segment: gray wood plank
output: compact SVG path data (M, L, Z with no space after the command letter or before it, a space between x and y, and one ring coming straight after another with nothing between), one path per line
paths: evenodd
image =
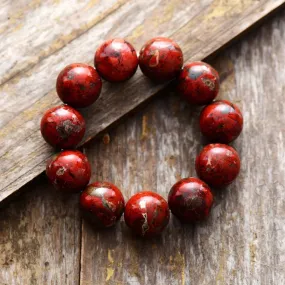
M0 209L0 285L59 285L63 284L72 285L79 283L80 252L81 222L77 205L78 201L77 196L63 196L56 192L51 185L48 184L43 174L32 182L25 186L21 195L4 207Z
M25 0L17 1L1 1L0 24L0 37L1 41L0 50L0 56L2 60L0 64L0 85L4 83L40 62L50 55L61 49L67 44L110 15L127 3L127 0L87 1L54 0L36 1L38 0L30 1Z

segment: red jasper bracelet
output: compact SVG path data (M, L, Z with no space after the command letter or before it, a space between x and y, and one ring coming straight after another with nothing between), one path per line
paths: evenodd
M104 42L96 51L94 61L95 68L82 63L76 63L66 66L57 77L56 88L59 98L66 104L48 109L41 119L41 133L46 142L56 148L64 150L53 156L47 163L46 172L48 178L55 188L64 192L81 192L80 199L80 206L83 217L98 228L113 226L121 217L123 213L126 224L135 234L145 237L151 237L161 233L169 222L170 212L183 223L194 223L203 220L209 216L213 201L213 196L210 187L224 187L232 183L239 173L240 169L240 158L235 149L227 145L238 137L243 127L243 117L238 107L227 100L219 100L211 103L216 97L219 91L219 75L214 68L203 62L196 62L186 63L182 69L183 55L179 45L169 38L158 37L150 40L142 47L138 58L134 46L122 39L114 39ZM168 202L157 193L149 191L142 191L132 196L126 204L122 192L114 185L108 182L95 182L88 185L91 175L91 168L87 158L82 152L73 149L81 142L85 132L85 122L83 117L75 108L88 107L98 99L102 86L102 78L111 82L127 81L136 72L138 65L145 76L156 82L163 82L177 78L177 89L183 98L191 104L200 105L207 105L201 112L199 122L201 132L211 144L206 145L197 157L195 165L198 178L191 177L180 180L172 186L168 196Z

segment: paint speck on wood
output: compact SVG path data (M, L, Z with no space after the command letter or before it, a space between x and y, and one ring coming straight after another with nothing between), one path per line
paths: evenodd
M104 133L102 140L105 145L109 144L111 140L110 137L110 136L107 132L105 135Z

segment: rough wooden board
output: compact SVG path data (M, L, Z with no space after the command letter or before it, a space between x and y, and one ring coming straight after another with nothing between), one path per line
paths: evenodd
M115 229L102 233L96 233L84 222L82 232L81 284L152 285L226 284L281 285L285 283L284 263L285 257L284 241L285 195L285 172L284 127L285 111L282 102L284 93L285 35L285 10L260 29L223 53L214 63L220 72L223 79L221 97L233 100L242 108L245 116L244 132L234 145L242 155L242 173L236 183L223 192L215 194L215 205L210 221L195 227L182 227L177 221L173 221L162 239L144 242L134 239L122 223ZM150 102L148 106L109 132L110 144L100 143L99 139L90 142L86 151L94 167L92 179L109 179L121 187L126 197L143 188L150 188L166 196L169 188L180 176L195 175L193 161L196 153L201 147L201 139L197 129L198 111L182 103L171 90ZM78 284L79 268L79 242L76 248L80 232L76 195L69 202L62 198L58 199L51 187L46 185L46 179L42 176L26 186L21 196L0 211L0 284L18 285L27 284ZM65 236L58 241L56 237L60 233ZM43 264L49 261L48 270ZM108 143L108 134L103 140ZM61 257L64 253L66 262ZM65 227L69 229L64 234Z
M177 28L173 21L181 26L190 18L190 10L198 13L203 7L203 5L188 5L184 11L181 7L181 2L177 2L177 5L171 11L176 14L173 18L171 12L167 22L159 21L159 16L161 16L161 8L158 4L163 2L156 1L151 4L142 1L135 1L125 6L118 13L114 13L111 18L105 19L88 32L57 53L54 53L42 62L31 69L8 82L3 87L3 107L5 102L4 98L8 93L10 107L8 112L1 112L1 118L12 110L23 111L21 114L15 117L15 113L10 114L15 118L0 130L1 159L5 161L5 165L1 164L1 176L5 182L6 186L10 183L6 179L6 175L13 172L15 180L17 174L23 178L9 186L10 193L1 191L1 201L17 188L27 181L31 180L34 176L42 172L45 163L43 157L47 158L51 154L52 150L43 141L38 130L40 118L44 110L51 106L59 103L57 97L52 90L52 94L47 94L54 88L54 82L57 74L62 67L67 64L74 61L83 61L87 59L91 62L95 48L92 43L98 42L103 38L107 38L112 36L112 34L123 37L130 34L132 38L138 36L136 28L146 21L147 15L149 20L152 20L152 24L156 23L157 27L156 32L160 33L162 29L173 31ZM52 66L55 71L54 78L46 78L48 66ZM19 167L24 160L27 167L28 172L22 168L18 173ZM37 86L41 87L40 91L31 84L31 82L37 82ZM135 20L131 17L134 10L136 11L136 16ZM26 96L21 96L21 90L25 90ZM20 145L16 141L20 136L22 137ZM113 26L117 22L122 22L123 24ZM164 6L167 8L173 1ZM20 151L23 145L25 152ZM113 93L119 88L114 88ZM165 11L165 16L169 15ZM27 107L34 104L31 108ZM120 30L116 29L120 26ZM24 112L21 108L25 108ZM132 25L129 24L131 20Z
M77 205L77 197L65 196L59 196L50 185L48 185L44 175L42 175L24 187L26 191L21 196L6 207L0 210L0 284L3 285L52 285L66 284L71 285L79 283L80 249L81 234L80 229L81 220L79 216L79 211Z
M9 1L1 2L0 23L1 44L0 51L0 56L2 60L0 64L0 84L2 84L25 70L29 69L42 60L60 49L65 45L85 32L103 19L109 16L127 2L127 0L108 0L74 1L66 0L56 1L50 0L40 1L36 0L30 1Z
M234 144L241 156L242 162L241 174L234 184L224 191L215 192L215 203L211 218L206 222L196 226L183 226L174 218L162 238L145 241L132 236L122 221L116 228L103 232L97 232L84 222L82 232L81 285L94 284L121 284L138 285L153 284L178 285L201 284L242 284L281 285L285 284L284 262L285 258L284 238L285 234L284 220L285 214L285 155L284 134L285 106L281 103L285 89L284 81L285 77L285 11L277 17L218 58L214 64L220 70L223 80L220 97L236 102L243 111L245 122L243 133ZM126 198L139 191L147 188L156 191L166 197L171 186L181 177L195 175L194 164L195 156L201 148L202 139L197 127L199 110L190 108L171 91L162 94L142 111L109 133L110 140L109 144L95 142L87 148L87 153L93 164L94 172L93 179L112 181L121 188Z
M93 58L96 47L102 42L102 39L117 36L125 37L130 36L130 41L141 34L140 30L145 21L150 21L146 27L152 25L158 26L152 33L148 33L148 37L160 34L164 28L168 33L172 33L187 23L193 16L202 12L210 4L212 0L208 0L197 5L193 2L184 9L182 5L184 1L178 1L174 9L168 1L161 0L159 1L153 1L150 3L146 1L133 1L121 6L108 17L104 18L86 32L77 35L78 37L73 36L65 45L61 45L56 49L51 49L50 54L43 58L38 60L35 64L29 64L26 70L19 71L16 76L8 78L5 84L2 84L1 88L3 106L0 125L1 128L17 115L28 108L50 92L54 91L55 82L57 75L62 68L71 62L88 62L93 65ZM167 22L158 22L162 12L164 16L169 18ZM169 7L169 5L172 13L160 11ZM56 41L64 41L64 36L61 35ZM39 29L38 34L39 36L46 31ZM35 54L40 52L36 45ZM46 77L51 73L49 68L52 68L52 76ZM139 42L139 48L145 40ZM4 103L9 100L9 107ZM133 13L136 13L136 18L132 17ZM65 32L60 26L60 32ZM22 95L24 89L26 96ZM30 83L36 81L36 85ZM167 6L164 8L160 7Z
M8 122L3 123L4 127L0 131L0 156L2 161L0 173L2 180L0 191L0 200L4 199L43 170L46 159L51 155L52 151L42 140L38 128L38 124L43 111L59 102L52 88L54 80L46 80L47 70L52 68L55 73L63 66L58 63L66 64L75 60L75 53L77 59L89 58L91 62L93 48L90 43L96 42L96 37L129 36L135 44L141 44L145 41L145 37L150 37L156 34L172 35L181 45L184 51L186 59L201 59L219 48L247 28L253 23L284 3L280 0L272 1L217 1L202 1L198 4L193 2L186 6L181 2L172 2L172 11L176 11L164 22L160 22L162 2L150 5L147 1L141 1L131 2L123 6L118 13L113 12L112 17L107 18L65 47L54 53L27 71L19 74L2 86L4 94L3 98L8 94L12 95L7 102L11 105L9 110L13 110L13 104L17 104L18 108L27 108L18 114L12 113L15 118ZM151 85L139 72L128 83L117 86L106 84L101 98L95 106L83 112L89 122L97 122L89 125L86 136L86 140L92 137L119 118L153 95L164 86ZM19 104L15 99L23 91L30 95ZM139 8L135 18L130 16ZM125 19L122 25L117 24L121 19ZM80 50L80 55L75 52ZM152 28L146 30L146 26ZM41 89L39 93L38 85Z

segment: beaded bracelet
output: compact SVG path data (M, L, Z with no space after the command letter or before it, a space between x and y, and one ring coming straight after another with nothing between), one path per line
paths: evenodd
M161 37L150 39L141 49L138 57L134 47L124 39L114 39L104 42L96 51L94 61L95 68L82 63L76 63L68 65L59 73L56 84L57 95L65 104L47 110L41 119L41 133L46 142L62 151L55 155L47 162L46 173L49 180L56 189L65 192L82 192L80 196L80 205L83 217L99 228L113 226L121 217L123 213L125 221L132 231L140 236L149 237L160 234L167 225L170 217L170 210L182 223L193 223L203 220L208 217L213 203L213 197L210 187L223 187L229 185L238 175L240 168L240 158L235 149L227 145L238 137L242 130L243 124L243 117L238 107L230 102L225 100L213 101L219 92L219 75L214 68L203 62L196 62L186 63L183 68L183 54L177 43L170 39ZM201 112L199 122L201 132L211 144L206 145L197 157L195 166L197 174L200 179L192 177L183 179L173 185L168 196L168 202L157 193L149 191L142 191L132 196L126 204L121 191L114 185L108 182L95 182L88 185L91 175L91 167L86 156L78 150L73 150L81 141L85 132L85 122L83 117L75 108L88 107L98 99L102 86L102 78L110 82L118 82L127 80L133 76L137 69L138 65L145 76L156 82L164 82L177 79L177 90L185 100L194 105L207 105Z

